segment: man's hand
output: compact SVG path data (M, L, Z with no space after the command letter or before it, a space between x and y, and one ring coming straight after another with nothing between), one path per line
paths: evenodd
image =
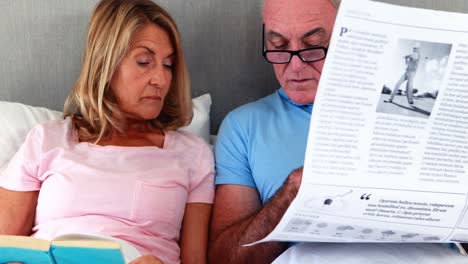
M140 257L130 262L129 264L163 264L165 263L158 258L154 256L150 255L146 255L141 257Z
M303 172L303 167L300 168L295 170L288 176L286 183L286 184L290 186L291 190L295 193L294 197L297 193L301 184Z
M242 245L254 242L263 238L270 233L279 222L288 207L296 196L302 180L302 173L303 169L300 168L291 172L284 182L282 186L266 205L262 206L257 190L251 187L236 185L222 185L217 187L214 209L212 220L211 239L209 254L211 263L270 263L288 247L288 243L274 242L270 242L248 247Z
M288 200L287 207L294 200L297 195L299 189L301 184L303 172L303 167L297 169L290 173L288 177L281 188L279 190L276 196L284 197Z

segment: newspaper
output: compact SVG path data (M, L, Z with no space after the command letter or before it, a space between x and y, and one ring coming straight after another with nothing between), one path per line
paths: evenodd
M302 182L298 195L272 233L257 243L271 241L374 242L429 242L468 241L468 219L467 210L468 188L468 77L468 15L404 7L364 0L344 0L341 4L315 102L311 121Z

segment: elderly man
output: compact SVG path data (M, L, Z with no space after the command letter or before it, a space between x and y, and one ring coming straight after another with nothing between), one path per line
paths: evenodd
M337 11L338 0L266 0L264 7L263 57L273 65L276 77L282 87L274 93L260 100L236 109L228 115L221 126L215 150L217 175L216 181L217 187L213 215L209 256L211 263L270 263L288 247L287 243L271 242L249 247L243 245L261 239L273 230L296 195L301 181L304 158L310 118L318 85Z

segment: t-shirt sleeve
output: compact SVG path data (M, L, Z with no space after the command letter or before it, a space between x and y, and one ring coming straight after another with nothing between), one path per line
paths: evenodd
M42 130L38 127L34 127L28 134L24 142L8 164L5 169L0 175L0 187L15 191L35 191L39 190L41 186L41 182L38 177L38 171L41 153L40 152L43 135Z
M208 203L212 204L214 199L214 160L213 153L210 147L205 143L203 143L201 149L196 166L192 170L192 176L190 182L190 189L188 197L188 203Z
M217 139L215 148L216 170L216 185L227 184L232 184L243 185L255 188L257 187L253 179L249 163L248 154L249 156L248 146L249 138L246 129L237 123L233 113L229 113L223 122L220 128Z

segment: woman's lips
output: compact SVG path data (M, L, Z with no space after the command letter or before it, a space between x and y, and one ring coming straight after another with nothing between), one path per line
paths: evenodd
M146 96L148 97L144 97L144 99L155 100L159 100L159 101L163 99L159 96Z

